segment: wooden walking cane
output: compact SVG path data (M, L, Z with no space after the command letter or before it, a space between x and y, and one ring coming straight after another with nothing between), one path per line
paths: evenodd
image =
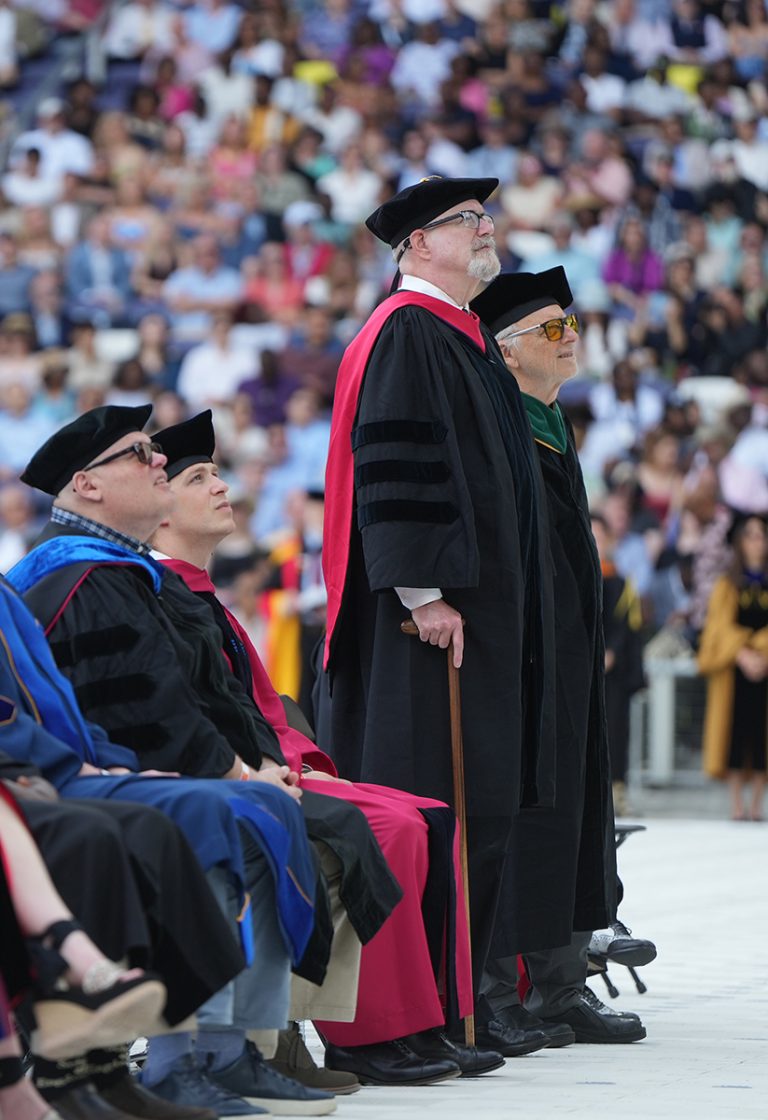
M460 827L460 866L463 885L464 900L471 961L471 945L466 805L464 771L463 740L461 720L461 701L459 671L453 663L453 643L447 649L448 676L454 809ZM466 1044L471 1046L475 1045L475 1031L474 1014L465 1016L464 1023ZM411 618L401 622L401 631L406 635L418 636L418 627Z

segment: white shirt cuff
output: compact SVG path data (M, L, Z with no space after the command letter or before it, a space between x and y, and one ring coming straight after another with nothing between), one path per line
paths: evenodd
M404 607L410 611L434 601L442 599L442 591L438 588L423 588L395 587L394 589Z

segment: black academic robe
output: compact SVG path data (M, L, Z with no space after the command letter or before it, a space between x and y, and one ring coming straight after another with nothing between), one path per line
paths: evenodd
M570 943L573 932L605 928L615 917L616 870L614 826L603 685L602 582L599 560L591 529L587 497L571 431L568 424L568 442L564 455L537 440L546 491L554 582L556 674L555 704L557 715L556 796L553 807L523 810L515 820L505 874L505 889L526 900L526 915L507 909L508 923L492 952L500 957L512 944L517 952L541 951Z
M23 598L44 627L55 622L48 636L59 668L71 679L83 715L105 728L111 740L134 749L142 768L178 771L193 777L220 777L232 767L236 753L249 767L259 768L263 754L282 764L284 760L274 732L221 657L220 633L210 607L191 592L174 572L163 570L161 595L157 596L142 570L134 565L103 565L92 568L86 578L77 583L89 563L67 566L42 579ZM375 934L402 895L363 814L352 805L306 792L300 801L309 837L327 844L339 858L342 869L341 895L353 926L364 944ZM80 531L50 523L43 536L82 535Z
M402 634L399 626L408 616L393 587L440 587L446 601L466 619L464 662L460 672L470 871L470 901L475 979L487 952L511 821L522 803L550 803L553 795L554 706L546 702L554 690L550 573L543 484L520 394L492 338L480 330L476 339L443 319L438 302L433 313L421 306L395 306L368 351L355 356L366 368L351 429L337 437L352 442L354 453L354 509L343 597L330 642L331 713L329 741L322 743L344 777L385 784L453 803L446 652ZM331 456L326 506L335 500L338 482ZM502 902L524 914L524 900L509 893ZM346 364L340 372L340 393L345 394Z
M613 654L613 667L605 676L605 693L612 776L615 781L626 781L629 757L630 705L632 695L644 686L642 654L642 610L639 598L631 582L612 571L604 577L604 593L603 604L606 648Z

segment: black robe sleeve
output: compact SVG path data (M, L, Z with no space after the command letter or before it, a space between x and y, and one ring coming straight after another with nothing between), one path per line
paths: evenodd
M80 707L86 717L104 728L112 740L131 748L138 755L142 769L154 768L202 777L221 777L234 765L235 751L209 717L207 707L194 688L194 651L173 629L146 578L124 566L114 567L103 566L94 568L66 606L48 637L58 666L72 682ZM41 584L35 591L38 605L46 588Z
M452 342L450 329L436 325L435 317L418 308L403 308L390 315L374 347L368 363L352 435L357 525L361 532L367 576L372 591L398 586L464 588L477 586L479 576L479 556L471 501L462 465L452 412L458 350Z

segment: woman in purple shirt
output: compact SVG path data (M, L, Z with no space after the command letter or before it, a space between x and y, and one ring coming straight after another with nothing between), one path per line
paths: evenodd
M606 260L603 269L603 278L614 302L615 313L627 318L635 318L647 300L649 293L660 290L664 283L664 267L662 259L648 247L647 234L643 223L638 218L630 217L625 220L618 234L617 245Z

